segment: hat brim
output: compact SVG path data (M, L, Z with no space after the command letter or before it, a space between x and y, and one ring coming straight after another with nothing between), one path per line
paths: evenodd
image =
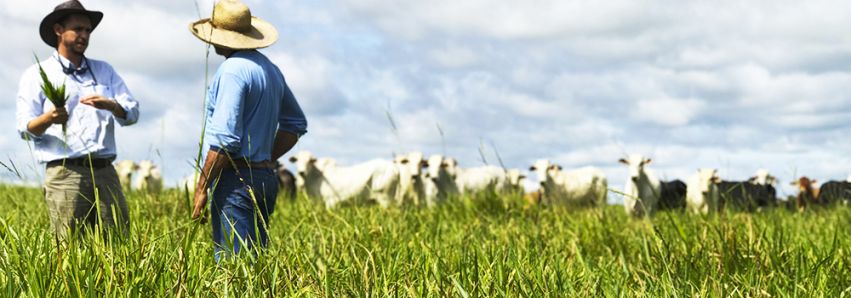
M76 14L84 15L90 18L93 31L96 28L103 18L103 13L98 11L93 11L77 9L60 9L48 14L42 21L39 28L41 38L45 43L54 48L57 47L58 40L53 30L53 25L57 23L61 19L69 15Z
M203 19L191 24L189 29L191 33L201 40L207 43L235 50L241 50L265 48L275 43L278 38L278 33L273 25L263 20L256 17L252 17L251 22L251 29L246 32L238 32L224 29L220 29L213 26L210 19Z

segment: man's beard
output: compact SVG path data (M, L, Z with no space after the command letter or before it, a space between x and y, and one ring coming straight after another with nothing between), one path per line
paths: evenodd
M86 50L88 45L87 44L83 45L78 49L78 42L74 41L69 41L71 42L65 42L65 46L68 51L76 55L83 56Z

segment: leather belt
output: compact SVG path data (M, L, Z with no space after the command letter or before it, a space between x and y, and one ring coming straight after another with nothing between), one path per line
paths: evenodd
M228 165L231 167L236 166L236 168L241 169L247 168L256 169L273 169L277 168L277 163L273 161L249 162L244 159L237 159L232 162L234 163L228 162Z
M79 158L61 159L48 162L47 165L49 167L65 165L70 165L89 168L90 167L94 169L101 169L112 165L112 161L110 159L102 158L94 158L90 159L86 157L81 157Z

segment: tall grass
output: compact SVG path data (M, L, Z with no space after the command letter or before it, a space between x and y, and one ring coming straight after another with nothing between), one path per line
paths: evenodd
M758 296L850 297L851 293L851 210L844 208L817 210L801 214L779 209L757 214L727 213L711 216L697 216L675 212L661 213L647 221L629 219L620 207L578 211L523 205L519 196L496 197L484 194L429 209L360 207L328 211L302 197L293 203L281 199L270 221L270 247L255 257L231 258L219 265L215 264L209 226L188 220L189 209L176 190L156 196L128 193L132 224L129 238L105 240L95 230L58 246L51 233L41 190L0 185L0 295L7 296L331 296L675 296Z

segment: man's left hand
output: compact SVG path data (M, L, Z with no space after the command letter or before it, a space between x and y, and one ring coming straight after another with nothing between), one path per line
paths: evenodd
M200 219L202 223L206 223L206 214L202 214L207 204L208 196L207 191L203 190L201 191L196 191L194 199L194 207L192 215L192 219Z
M95 95L90 95L80 98L80 103L91 106L98 109L112 111L116 110L118 104L114 101L110 99L104 97L98 94L93 94Z
M115 116L123 119L126 118L126 113L124 109L115 101L98 94L91 95L85 96L80 99L80 103L91 106L98 109L110 111Z

